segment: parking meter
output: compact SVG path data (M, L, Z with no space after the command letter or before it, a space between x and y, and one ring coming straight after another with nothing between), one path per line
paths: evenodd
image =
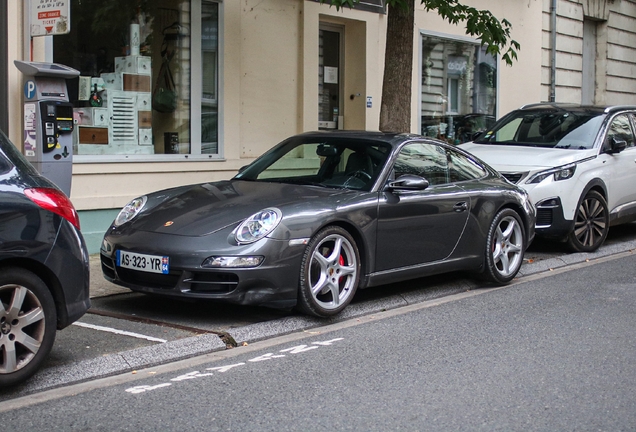
M66 195L70 196L72 176L73 144L73 106L69 101L66 80L80 75L79 71L63 65L51 63L16 61L13 62L25 76L24 93L25 97L24 110L24 154L37 171L57 185Z

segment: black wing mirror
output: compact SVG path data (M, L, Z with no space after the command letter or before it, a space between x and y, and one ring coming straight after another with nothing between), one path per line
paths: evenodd
M397 190L422 190L426 189L429 185L429 181L422 177L415 175L410 174L406 174L401 176L397 179L388 183L387 188L388 191Z
M609 138L609 148L607 148L606 152L610 154L614 154L622 152L627 147L627 143L625 140L619 139L615 136L613 136Z

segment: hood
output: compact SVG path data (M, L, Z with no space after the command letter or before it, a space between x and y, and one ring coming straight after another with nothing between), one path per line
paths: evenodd
M533 172L564 165L584 159L597 154L597 149L577 150L504 145L497 145L477 144L471 142L459 145L459 147L469 152L485 162L499 172Z
M148 199L145 209L131 222L130 227L135 230L148 231L175 235L194 236L207 235L231 225L236 224L262 209L272 207L280 208L285 218L285 207L312 200L315 205L315 200L351 193L347 190L288 184L231 180L187 186L157 192L147 195Z

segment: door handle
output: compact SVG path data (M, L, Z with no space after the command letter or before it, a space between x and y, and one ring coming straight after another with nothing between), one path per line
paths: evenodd
M466 202L459 202L454 205L453 208L455 212L462 212L467 210L468 208L468 206Z

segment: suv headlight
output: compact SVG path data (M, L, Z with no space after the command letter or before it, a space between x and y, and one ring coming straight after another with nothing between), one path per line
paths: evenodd
M147 201L147 197L145 196L134 199L125 206L124 206L115 219L114 224L117 227L133 219L144 207Z
M276 208L267 208L251 216L241 223L234 231L236 241L240 244L246 244L255 242L263 238L273 231L278 225L282 218L282 214L280 210Z
M569 164L566 165L550 169L537 173L530 177L527 181L527 183L532 184L540 183L541 182L550 176L554 176L554 181L566 180L570 178L574 175L576 168L576 164Z

